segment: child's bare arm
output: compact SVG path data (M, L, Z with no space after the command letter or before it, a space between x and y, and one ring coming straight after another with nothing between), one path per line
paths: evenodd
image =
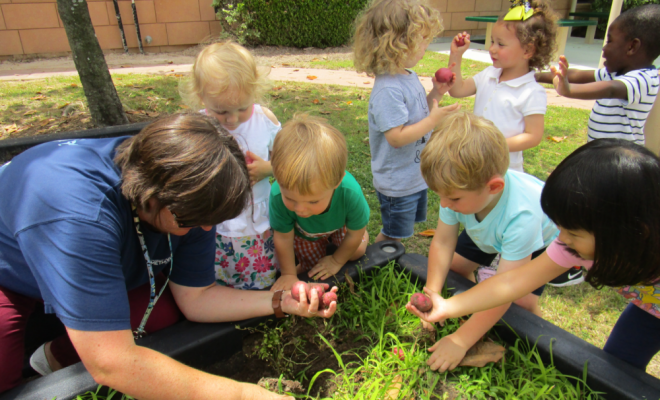
M437 100L433 99L433 105L430 111L429 116L414 124L406 126L402 125L388 130L384 135L389 144L393 147L399 148L414 142L420 139L435 128L445 116L454 111L460 109L460 104L456 103L452 105L441 108L437 106Z
M281 275L274 284L271 289L271 291L282 290L289 290L296 281L298 281L295 262L294 247L294 231L293 228L290 232L285 233L274 231L273 238L276 256L280 265L280 269Z
M323 257L309 272L308 276L318 279L324 280L334 275L350 260L354 258L354 256L360 247L366 230L366 226L359 230L353 230L347 229L346 235L337 250L331 255Z
M589 83L575 83L570 78L569 74L568 63L565 58L560 58L559 64L559 68L552 67L551 71L554 75L553 84L558 94L562 96L577 99L594 100L608 98L612 98L624 100L628 100L628 92L624 83L616 80L595 82L595 78Z
M439 218L434 236L429 249L428 267L426 287L439 294L445 282L447 274L450 269L458 237L459 224L453 225L446 224Z
M521 151L535 147L539 145L543 138L544 128L544 114L535 114L524 117L525 128L525 132L515 136L506 139L510 152Z
M470 43L470 35L464 32L461 34L456 35L451 44L450 48L449 67L455 74L455 82L449 91L451 96L457 98L461 98L470 96L476 94L476 86L473 79L471 78L464 80L461 73L462 56L469 47ZM463 46L458 46L458 41L463 39L465 43Z
M654 103L648 115L645 123L644 128L645 147L646 147L657 155L660 153L660 106L658 101L654 101Z
M560 56L560 61L565 61L567 70L567 77L570 83L574 83L581 84L595 82L595 74L593 70L568 69L568 62L565 56ZM537 73L535 75L537 82L542 83L551 84L553 83L554 73L551 71L547 72L543 72Z

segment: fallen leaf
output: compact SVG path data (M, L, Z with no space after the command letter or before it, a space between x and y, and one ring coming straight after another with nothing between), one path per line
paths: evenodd
M190 107L186 105L179 105L180 108L187 109Z
M291 65L287 63L283 63L280 65L287 67L289 67Z
M6 126L5 128L8 134L15 133L13 132L17 132L20 130L15 123L9 126Z
M298 69L294 69L293 72L297 72L300 70Z
M475 64L472 64L468 67L473 68L474 68L478 65Z
M323 97L320 99L324 101L327 99L324 97Z
M46 98L46 96L44 95L37 95L39 96L32 97L31 100L42 100Z
M79 87L78 86L78 85L74 83L70 85L70 87L75 88Z
M155 97L147 96L147 99L151 101L155 101L158 100L158 97Z
M148 86L143 88L146 90L153 90L156 88L153 86Z
M317 79L317 77L312 75L308 75L307 78L307 79L312 80L313 80Z
M169 64L173 64L175 62L171 61L166 62Z
M38 91L34 93L38 95L42 94L42 92Z
M433 237L435 234L435 229L429 229L422 232L419 232L418 235L426 237Z
M45 119L41 121L40 121L39 125L42 126L48 125L51 122L55 120L56 119L51 118L49 119Z
M65 103L56 107L59 109L61 109L69 105L70 103L68 102L66 103Z
M367 84L371 84L371 82L369 81L365 81L362 83Z
M385 397L385 399L394 400L398 398L399 394L402 384L402 379L401 375L396 375L392 381L392 384L390 385Z
M317 99L315 99L311 102L313 102L313 104L319 104L319 100Z
M282 88L282 86L278 86L276 87L275 87L271 90L281 90Z
M155 117L154 118L159 116L160 114L161 113L153 112L148 112L145 114L151 117Z
M317 58L315 58L311 60L312 62L319 61L321 61Z
M122 80L124 78L118 77L113 79L119 80Z
M327 111L320 111L320 114L327 115L331 114L331 112Z
M350 293L356 295L355 286L355 285L353 280L348 273L348 271L345 271L345 280L349 288Z
M35 110L30 110L26 112L22 115L24 116L28 116L36 113L38 112Z
M352 101L347 101L346 104L351 105L353 104Z
M491 362L496 362L502 359L506 349L502 346L491 341L479 342L470 348L463 359L458 366L469 366L482 367Z
M553 142L557 143L561 142L567 138L567 136L559 137L555 136L552 136L548 137L548 139Z
M125 110L125 113L128 114L137 114L141 113L139 111L129 110Z
M143 86L134 85L130 86L135 89L141 89L142 87Z

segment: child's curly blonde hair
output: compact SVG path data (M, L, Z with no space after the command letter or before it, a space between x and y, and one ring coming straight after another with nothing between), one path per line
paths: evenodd
M369 75L394 74L403 67L406 60L410 55L417 52L424 41L429 41L441 33L443 29L439 12L428 4L426 0L374 0L357 19L353 40L354 46L354 64L357 72L365 72Z
M534 45L534 54L529 60L529 65L530 69L535 69L539 71L546 69L549 65L557 48L556 38L557 32L557 24L558 16L553 10L548 2L544 0L531 0L530 4L534 12L533 16L524 21L504 21L503 16L499 18L499 22L504 23L508 28L513 26L517 37L523 48L529 45Z
M504 176L509 165L509 150L504 136L491 121L468 112L458 111L447 115L420 154L420 167L422 175L430 189L437 193L448 194L455 190L481 190L491 178L497 175Z
M252 54L245 47L230 41L210 45L204 48L197 56L190 75L180 83L179 91L185 104L194 109L204 108L202 100L205 96L213 97L222 95L228 91L237 91L256 103L262 102L264 93L271 87L267 71L260 71Z

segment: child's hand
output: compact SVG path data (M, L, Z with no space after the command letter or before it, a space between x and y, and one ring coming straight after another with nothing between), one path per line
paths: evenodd
M324 280L333 276L343 267L343 264L338 264L331 254L330 256L326 256L320 259L316 265L308 272L308 276L316 280Z
M426 295L430 298L433 305L430 311L426 312L420 312L410 301L406 305L406 309L413 314L419 317L422 321L435 322L439 322L442 326L447 317L446 312L445 299L437 293L426 287L422 288Z
M565 97L570 95L570 84L568 80L568 73L569 65L566 57L562 55L559 60L559 69L553 66L551 67L551 71L553 75L553 84L558 94Z
M295 283L299 280L296 275L282 274L272 286L271 291L284 290L290 290L294 283Z
M432 78L433 90L441 97L450 90L456 81L456 75L454 72L450 81L445 83L440 83L436 80L435 75ZM457 63L453 63L447 68L452 69Z
M429 114L429 118L432 118L434 125L435 126L439 125L443 118L452 112L459 110L462 106L458 103L443 107L438 107L438 101L435 99L433 99L433 106L432 106Z
M270 162L264 160L255 154L248 150L245 156L253 161L247 165L247 167L249 172L251 184L253 185L262 180L272 175L272 167Z
M456 343L454 335L452 334L444 337L427 350L433 353L427 361L427 365L429 365L432 370L439 370L439 372L443 372L447 370L452 370L458 366L465 356L467 349Z
M469 47L471 42L470 40L470 36L467 32L463 32L456 35L452 41L450 47L450 52L457 54L462 56ZM465 44L460 45L462 41Z

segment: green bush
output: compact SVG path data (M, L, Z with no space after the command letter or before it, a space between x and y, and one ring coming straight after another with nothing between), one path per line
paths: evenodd
M244 4L249 11L251 18L250 28L259 33L259 44L299 47L317 47L321 48L341 46L348 43L352 35L354 19L366 5L369 0L244 0Z
M621 13L629 9L643 5L650 4L660 4L660 0L624 0L623 3ZM591 7L591 10L597 12L610 12L612 4L612 0L594 0ZM607 27L607 19L600 19L598 27L599 30L605 31Z

